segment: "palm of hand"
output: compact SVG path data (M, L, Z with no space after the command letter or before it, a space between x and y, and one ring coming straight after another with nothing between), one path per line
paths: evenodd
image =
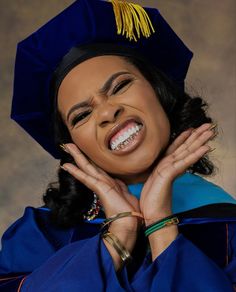
M212 130L211 124L204 124L193 131L190 129L182 133L168 148L163 158L158 163L144 185L141 195L140 202L138 202L137 198L128 192L127 186L121 180L111 177L104 171L86 158L82 152L73 144L67 144L67 150L73 157L77 166L67 163L63 165L64 169L89 188L94 191L98 195L107 217L120 213L130 211L141 211L146 220L152 220L156 218L162 217L162 214L170 213L172 200L171 195L172 184L175 178L184 172L193 164L199 160L210 148L206 143L211 139L214 134Z
M195 163L211 149L206 143L211 139L214 134L211 128L211 124L204 124L193 131L190 129L182 133L168 148L163 158L158 163L144 185L141 195L140 202L140 208L146 222L160 219L171 214L172 202L172 184L174 179L186 171L191 165Z
M107 218L108 217L119 213L131 211L135 211L139 212L139 203L136 197L129 193L127 187L121 180L114 178L110 176L104 171L92 162L88 160L82 152L73 144L67 144L66 149L73 157L77 165L75 165L68 163L64 164L63 168L89 188L97 194L104 209Z

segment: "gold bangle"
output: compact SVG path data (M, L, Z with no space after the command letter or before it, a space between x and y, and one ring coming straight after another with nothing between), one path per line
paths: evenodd
M104 238L108 243L112 245L121 258L121 259L123 262L124 263L131 260L132 258L129 252L120 242L116 236L112 233L108 231L102 234L102 238Z
M128 217L137 217L143 219L144 219L143 215L141 213L135 212L130 212L132 211L128 212L119 213L115 215L113 215L105 220L102 224L102 228L103 228L113 222L113 221L117 220L121 218Z

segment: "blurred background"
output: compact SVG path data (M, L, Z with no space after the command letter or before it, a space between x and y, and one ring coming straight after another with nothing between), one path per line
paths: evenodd
M231 194L236 197L236 69L235 57L236 39L235 29L236 25L236 0L217 1L213 0L151 0L149 1L135 1L146 6L158 7L163 15L178 34L195 54L187 77L187 87L189 92L202 95L210 105L209 113L219 125L219 137L214 144L215 150L210 156L219 169L215 176L208 179L218 184ZM58 163L34 141L13 121L9 118L11 103L15 53L17 43L23 39L74 1L66 0L55 0L51 1L45 0L0 0L0 86L1 90L0 109L1 124L0 129L0 235L14 221L23 214L25 206L38 206L42 204L41 198L48 183L55 180Z

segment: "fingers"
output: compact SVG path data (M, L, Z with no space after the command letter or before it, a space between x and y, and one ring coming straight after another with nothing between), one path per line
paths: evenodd
M213 127L212 129L212 124L203 124L203 125L196 129L197 130L192 131L191 135L181 144L173 153L173 157L177 160L182 159L188 155L195 151L201 146L208 142L213 137L215 133Z
M78 148L75 144L70 143L64 146L67 152L73 157L75 161L77 166L74 165L69 163L63 164L62 168L67 171L77 179L88 187L94 191L97 186L95 184L99 183L103 181L103 182L107 179L109 179L109 177L104 171L97 167L94 163L89 161L85 156ZM102 191L107 191L107 189L106 189ZM101 184L98 185L101 187ZM111 183L108 185L112 185Z
M98 197L103 196L103 194L109 195L108 194L114 192L112 191L116 191L115 188L115 184L108 184L104 181L100 179L96 176L92 176L88 174L76 166L70 163L67 163L63 164L62 168L69 173L78 180L90 189L97 193L100 196Z
M192 165L202 158L205 154L211 150L210 146L206 144L215 135L214 128L216 126L208 123L201 126L189 134L188 130L177 138L175 144L172 149L172 151L175 147L175 151L169 155L164 157L162 161L157 165L155 172L155 176L158 175L164 179L169 178L173 179L178 175L182 173ZM177 144L179 146L176 148Z
M75 161L78 166L68 163L63 164L62 168L90 189L97 193L100 198L104 194L111 196L111 193L121 193L122 189L119 185L115 183L111 177L104 171L93 163L88 160L83 153L79 150L77 146L71 143L65 145L66 151L71 154Z
M78 167L86 173L95 177L98 175L98 171L94 165L94 164L91 163L79 149L75 144L70 143L65 145L64 144L65 149L74 159Z
M133 210L133 209L138 210L138 205L135 200L137 199L129 194L131 198L127 199L128 191L126 186L121 180L119 183L100 168L95 165L87 159L85 155L73 144L66 144L66 151L71 154L75 161L76 165L69 163L64 163L62 167L66 171L72 175L72 176L97 194L102 205L104 209L105 214L109 217L110 215L126 211Z
M202 157L210 150L210 146L206 145L203 145L193 152L189 154L185 157L176 161L173 163L173 167L181 174L183 172L189 167L193 164L195 163Z
M195 151L187 155L184 158L176 160L171 163L167 165L163 165L158 170L157 168L156 173L160 178L165 180L167 178L174 179L179 175L185 172L189 167L195 163L201 158L210 150L210 146L206 145L203 145Z
M212 134L210 131L206 131L208 132L205 132L194 141L191 145L186 147L186 148L182 150L183 151L178 153L180 154L175 154L175 160L179 160L183 159L192 153L193 153L198 150L201 146L206 144L209 140L211 138ZM208 146L208 147L210 151L210 146Z
M166 152L166 155L170 155L171 154L180 146L181 146L192 133L193 129L191 128L181 133L173 142L168 148Z
M69 173L75 178L85 185L89 188L93 189L95 188L90 188L95 185L96 185L97 181L96 177L88 175L88 174L80 169L76 166L70 163L65 163L60 167Z

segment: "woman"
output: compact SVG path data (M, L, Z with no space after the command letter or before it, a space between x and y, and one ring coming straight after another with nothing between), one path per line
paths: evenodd
M235 200L218 187L191 173L212 174L213 166L206 155L211 150L207 143L216 135L215 126L205 112L206 106L200 97L191 98L184 91L184 79L192 55L155 9L146 9L155 29L148 20L141 26L146 32L149 24L153 35L143 42L132 43L132 39L138 38L138 28L129 31L130 23L125 30L130 40L115 34L115 22L111 4L96 0L78 1L19 45L16 62L16 74L12 116L46 149L55 156L60 156L59 186L51 185L44 197L45 207L37 209L27 208L24 216L4 234L1 257L2 291L91 291L232 291L236 282L235 257ZM96 19L106 12L106 23ZM54 130L48 126L53 111ZM56 147L52 141L52 131L56 137ZM140 18L146 14L138 8ZM134 6L127 11L133 16ZM126 6L120 3L120 12ZM115 14L119 28L119 15ZM101 232L100 222L105 223ZM115 13L118 4L114 3ZM158 29L158 36L153 32ZM39 111L40 106L44 112Z

